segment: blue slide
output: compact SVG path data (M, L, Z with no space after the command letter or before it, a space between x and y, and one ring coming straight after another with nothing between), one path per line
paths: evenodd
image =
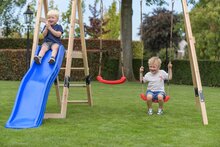
M49 64L48 62L51 56L52 51L51 50L47 51L47 52L39 65L34 62L33 61L32 65L23 78L20 85L16 98L13 110L9 119L6 124L5 128L30 128L39 127L42 123L44 117L44 113L46 108L46 105L50 89L56 78L59 72L63 59L65 51L65 48L61 45L59 48L55 64ZM36 51L38 53L40 49L39 45Z

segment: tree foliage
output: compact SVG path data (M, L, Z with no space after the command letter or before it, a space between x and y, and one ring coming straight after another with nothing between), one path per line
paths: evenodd
M117 12L117 2L114 0L111 5L107 11L104 15L105 20L109 20L108 22L104 28L107 30L109 30L109 32L104 35L103 36L104 39L118 39L120 36L120 13Z
M155 54L157 54L161 49L165 48L169 48L170 44L171 28L171 11L167 10L164 8L156 8L158 9L154 9L152 13L146 14L144 14L143 20L142 31L142 35L141 37L144 43L144 48L149 50ZM180 39L180 37L177 31L173 31L172 33L173 39L173 43L177 44ZM178 15L174 14L173 17L173 25L175 25L178 21Z
M163 4L168 4L167 1L169 0L146 0L146 5L150 6L151 5L155 5L153 4L160 6L165 5ZM196 0L187 0L187 3L194 4L196 3ZM175 3L175 0L171 0L169 1L174 1Z
M90 25L86 25L85 23L85 30L88 35L92 38L96 39L105 34L109 32L109 30L106 30L104 29L107 24L109 20L107 20L103 18L101 12L102 14L101 10L97 10L97 8L98 0L95 0L94 5L89 5L89 10L90 10L92 14L93 15L89 17L89 19ZM100 17L101 15L101 19Z
M57 4L56 6L54 0L50 0L49 3L49 10L54 9L58 10Z
M22 25L19 21L19 17L22 12L21 11L22 7L26 4L26 0L2 0L0 3L0 18L3 30L3 35L6 37L13 37L13 35L20 37L21 35L22 29L21 31ZM17 13L16 11L17 9Z
M220 11L219 0L214 0L210 1L206 0L201 0L192 10L190 14L191 21L193 33L194 37L195 35L197 54L198 58L203 59L208 59L219 60L220 58L220 35L219 37L220 31L220 20L219 22Z

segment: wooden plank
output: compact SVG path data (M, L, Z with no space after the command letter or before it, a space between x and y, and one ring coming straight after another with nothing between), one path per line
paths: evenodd
M88 100L68 100L68 104L69 103L77 104L88 103Z
M48 8L48 0L44 0L44 8L45 18L47 18Z
M60 118L65 118L65 116L59 113L45 113L44 115L44 119L53 118L62 119Z
M65 78L67 78L67 80L70 76L71 71L72 57L74 41L75 28L76 12L76 8L78 0L72 0L72 5L71 3L72 8L71 9L70 26L69 35L68 50L66 55L67 59L66 58L66 63ZM66 118L67 108L67 100L69 93L69 87L63 87L62 105L61 108L61 114L65 116Z
M82 83L72 83L68 86L73 87L86 87L86 84ZM65 85L63 84L59 84L60 87L63 87Z
M83 57L83 62L85 69L84 71L85 75L85 76L89 76L89 69L88 64L87 53L86 48L85 35L83 21L83 17L81 4L81 0L79 0L77 7L78 9L79 24L80 28L80 34L81 42ZM87 86L87 98L88 96L89 105L92 106L93 104L91 89L91 84L90 84L88 85Z
M83 58L83 53L80 51L73 51L72 56L72 58L76 58L80 59Z
M56 95L57 99L57 103L58 103L60 107L61 105L61 96L59 88L59 77L56 78L56 83L53 85L55 85Z
M40 22L46 23L47 19L42 17L40 17Z
M71 70L84 70L84 67L71 67ZM64 70L67 68L63 67L59 69Z
M42 10L43 0L38 0L38 4L36 5L38 5L37 10L36 22L35 24L33 38L32 52L31 55L30 65L32 64L33 60L35 54L39 39L40 22L40 19Z
M203 123L204 125L208 125L208 121L205 104L204 98L202 90L202 86L201 81L198 64L195 48L195 44L194 46L195 40L192 34L192 30L190 21L189 14L187 8L187 2L186 0L182 0L183 11L184 15L184 19L186 31L187 38L189 47L190 57L190 61L192 73L192 77L194 82L194 88L196 88L198 92L198 94L200 105L202 115ZM197 97L197 96L198 95L194 96Z

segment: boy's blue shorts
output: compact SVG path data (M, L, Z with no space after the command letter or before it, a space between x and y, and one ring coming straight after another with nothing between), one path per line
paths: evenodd
M159 94L163 96L163 98L164 100L166 95L165 92L161 91L155 91L147 90L146 95L148 95L148 94L153 96L153 99L151 100L158 100L158 96Z

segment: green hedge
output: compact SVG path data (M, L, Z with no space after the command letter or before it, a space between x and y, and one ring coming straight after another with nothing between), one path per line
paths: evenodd
M5 51L0 50L0 79L3 80L21 80L21 79L24 75L26 71L26 51L23 49L15 50L3 50Z
M26 40L24 39L0 39L0 80L21 80L26 72L26 50L20 48L25 48ZM109 40L107 41L103 41L103 49L107 51L103 53L102 68L102 74L105 79L111 79L109 80L117 79L118 73L119 72L118 67L119 63L118 60L120 56L120 41L116 40ZM202 85L209 86L220 86L220 69L220 61L199 61L199 66ZM176 84L183 84L192 85L192 77L191 73L190 64L188 60L172 60L173 68L173 79L169 82ZM94 81L98 73L99 59L99 52L91 52L91 50L99 49L99 45L100 41L98 40L86 40L87 47L88 51L88 61L90 69L90 73ZM139 68L141 65L141 59L133 59L133 69L135 77L138 81L139 77ZM71 71L71 80L81 80L85 78L83 72L77 71ZM82 60L78 59L74 59L73 66L82 66ZM74 50L80 49L80 40L75 39L74 46ZM61 81L64 76L64 71L61 71L60 75ZM68 40L63 40L63 43L67 48ZM146 70L147 68L147 60L143 61ZM138 42L135 42L134 46L139 46ZM161 69L165 69L164 61ZM14 49L4 49L9 47ZM65 66L65 59L63 64Z
M0 50L9 49L26 49L27 41L25 38L18 39L4 38L0 38ZM102 45L104 50L117 50L117 52L120 48L120 41L118 40L102 40ZM87 39L86 42L87 49L92 50L101 48L100 47L100 40L98 39ZM81 43L80 39L74 39L74 49L76 49L76 50L81 48ZM62 39L62 43L66 49L68 46L68 39ZM30 46L32 46L32 39L30 39ZM43 43L42 42L42 40L39 40L39 44Z

